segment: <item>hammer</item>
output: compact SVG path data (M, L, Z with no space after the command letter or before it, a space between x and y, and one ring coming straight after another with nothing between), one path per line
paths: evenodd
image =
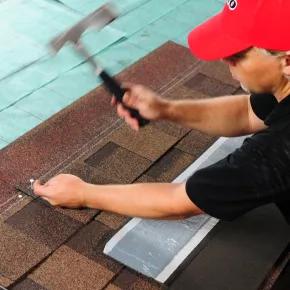
M56 37L50 42L52 49L57 53L65 44L69 43L73 44L76 50L84 56L87 61L91 64L93 69L96 76L101 78L104 82L104 84L108 91L113 95L114 95L118 103L122 103L123 107L128 110L133 118L137 119L140 127L142 127L150 123L149 121L143 118L140 114L138 110L129 107L123 104L123 97L127 90L123 89L118 82L114 79L101 67L97 63L92 56L90 56L88 52L84 46L81 41L81 37L84 32L88 29L92 28L97 30L101 30L105 26L115 20L118 16L113 6L109 2L99 8L83 19L67 31Z

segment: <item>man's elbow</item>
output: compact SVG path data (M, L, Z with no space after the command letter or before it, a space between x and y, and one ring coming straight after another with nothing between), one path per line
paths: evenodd
M175 218L173 219L180 220L189 218L193 216L204 214L204 212L195 205L190 199L186 191L186 186L185 182L180 184L176 184L176 186L172 192L171 193L170 204L171 204L170 208L171 216Z

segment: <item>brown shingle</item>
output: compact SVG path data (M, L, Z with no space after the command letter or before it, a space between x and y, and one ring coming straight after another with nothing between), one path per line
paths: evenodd
M83 225L80 222L61 214L50 207L44 205L36 201L33 201L20 211L7 220L6 223L14 228L19 230L35 240L43 243L54 249L60 245L77 230Z
M122 289L118 287L113 285L114 284L110 284L104 289L107 290L122 290Z
M4 287L8 287L14 282L9 279L0 275L0 286Z
M60 173L62 173L75 175L79 177L83 180L88 183L95 184L113 184L117 182L112 179L110 179L110 176L104 176L100 175L98 171L94 168L85 163L84 164L84 160L81 160L74 163L73 163L67 168Z
M228 84L237 88L240 86L239 82L237 81L233 78L228 66L220 61L216 61L206 62L200 67L199 71L204 74L208 76L216 79L223 83Z
M180 150L189 154L197 158L211 146L217 139L217 137L210 136L200 132L196 131L191 131L188 135L181 140L176 146L176 148L180 149Z
M134 183L155 183L158 181L153 178L145 174L141 175L143 176L139 176L141 177L137 179Z
M197 67L199 60L194 57L190 51L186 48L173 42L169 41L162 46L134 64L134 65L121 72L117 77L124 82L138 83L149 87L153 90L157 91L167 87L168 84L179 75L183 75L186 70L190 68Z
M65 246L62 246L28 277L29 278L48 289L58 290L69 289L83 290L86 289L102 289L114 276L113 272L112 272L86 257L79 254L73 250Z
M108 129L108 126L118 120L118 116L112 108L110 104L110 96L102 86L93 92L82 98L49 119L16 141L9 145L3 150L0 153L1 164L0 169L5 170L12 176L12 181L23 186L29 186L29 180L38 178L51 169L56 167L74 153L79 150L94 137L103 131ZM29 160L29 166L27 166L27 160Z
M92 156L85 162L95 168L101 176L108 176L116 182L121 183L131 183L146 170L148 169L151 164L151 161L138 155L111 142L109 142L105 147L98 151L93 153ZM98 156L103 156L103 152L107 149L103 149L110 146L115 146L115 150L106 156L104 159L100 160Z
M163 132L156 129L150 125L144 128L140 132L136 132L129 127L128 125L124 124L120 129L113 133L110 137L111 140L117 144L137 154L153 161L157 159L163 154L172 146L178 141L178 138L169 135Z
M83 223L86 223L92 219L99 211L100 210L86 208L82 209L77 209L59 208L55 208L56 211L61 213L62 214L70 217L73 218L73 219Z
M94 261L103 267L108 269L114 273L118 273L122 269L122 265L107 256L103 254L103 250L106 244L115 232L111 229L105 225L98 221L93 221L80 231L68 241L66 245L77 252L81 254Z
M5 210L0 216L0 220L4 221L6 220L25 207L26 205L32 201L32 198L26 196L19 192L17 196L17 198L13 199L13 204L9 205L11 206ZM22 196L21 198L19 197Z
M160 182L170 182L174 179L194 161L196 159L191 155L187 154L175 148L174 148L168 152L149 169L145 174L149 176Z
M19 193L16 191L14 191L13 195L11 195L9 199L8 199L2 203L0 209L0 213L1 215L5 213L11 209L19 200L19 196L18 198Z
M122 270L122 271L112 284L122 289L123 290L131 289L138 290L140 289L145 290L150 290L165 289L165 287L161 285L152 279L147 278L142 275L140 275L134 271L130 270L126 268L126 269Z
M101 222L105 225L115 230L117 230L125 224L129 219L130 218L111 212L103 211L95 218L96 220Z
M235 95L241 95L250 94L246 92L245 93L244 89L240 88L235 92Z
M27 278L19 283L18 283L14 286L9 289L13 290L49 290L31 280Z
M0 179L0 215L9 209L12 205L18 201L17 195L18 197L18 192L9 185L10 184Z
M187 100L202 99L209 98L210 96L202 92L195 90L191 87L186 85L186 83L183 85L181 85L176 87L168 92L168 94L167 98L171 100ZM193 77L188 80L190 81L195 78Z
M32 239L0 222L0 258L1 256L0 265L0 273L11 280L15 281L23 275L43 259L50 253L50 249L46 246Z
M232 86L223 83L213 78L207 77L206 75L199 73L186 83L185 86L187 86L190 88L203 93L209 96L214 96L212 97L220 96L229 95L233 94L236 90L236 88Z
M160 121L153 124L151 125L158 130L163 132L167 134L175 137L180 138L184 137L185 135L191 131L191 129L189 128L184 127L175 123L174 123L167 121Z
M119 146L112 142L109 142L103 147L86 160L85 161L87 164L93 167L97 168L101 163L106 162L106 158L107 160L111 155L116 154Z

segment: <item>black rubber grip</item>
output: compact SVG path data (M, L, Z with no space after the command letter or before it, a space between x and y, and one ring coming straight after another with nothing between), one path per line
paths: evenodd
M123 104L123 96L125 95L126 91L126 90L121 88L117 81L115 80L104 71L100 74L100 76L104 82L105 87L116 97L117 102L122 103L124 108L126 108L130 113L133 118L137 119L138 122L140 127L144 127L150 123L150 121L143 118L140 114L138 110L129 107Z

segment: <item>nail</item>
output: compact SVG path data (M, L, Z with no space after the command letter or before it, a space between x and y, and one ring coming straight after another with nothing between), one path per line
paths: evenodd
M34 190L33 186L34 180L35 179L30 179L31 186L31 190Z

